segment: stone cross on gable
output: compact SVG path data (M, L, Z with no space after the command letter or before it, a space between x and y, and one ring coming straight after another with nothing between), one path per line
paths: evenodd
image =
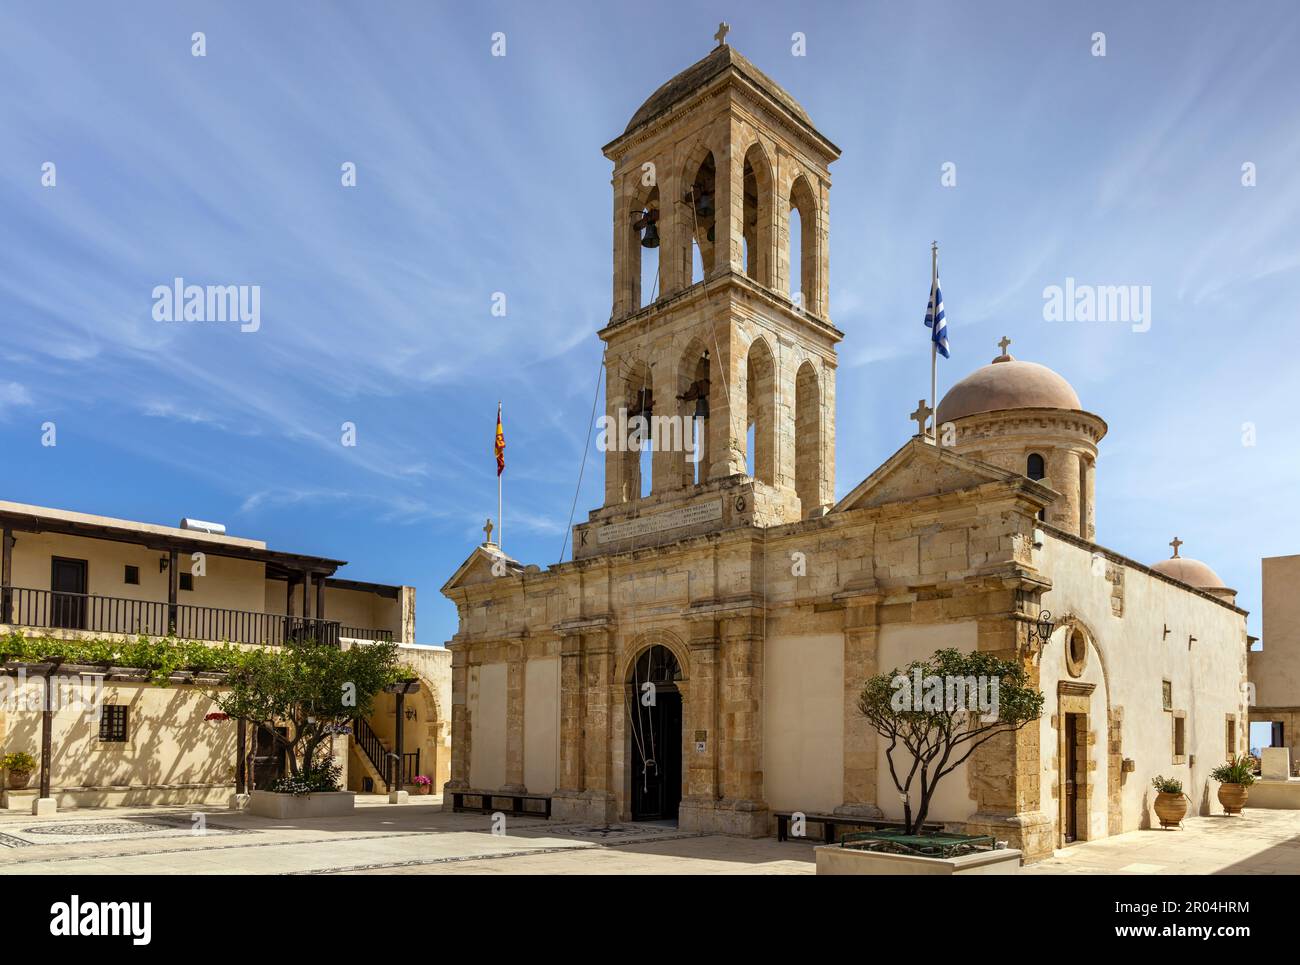
M730 29L729 24L723 22L719 24L719 28L713 37L718 41L718 45L721 46L725 44L725 39Z
M926 435L926 423L933 410L927 405L925 400L922 399L918 401L918 408L908 417L918 423L918 430L917 435Z
M491 544L491 535L494 527L490 518L485 520L485 525L483 529L485 533L485 544Z
M1169 544L1173 549L1173 558L1179 558L1179 547L1183 545L1183 541L1176 537Z
M1001 355L1006 355L1011 341L1007 336L1003 336L1001 340L997 343L1001 351Z

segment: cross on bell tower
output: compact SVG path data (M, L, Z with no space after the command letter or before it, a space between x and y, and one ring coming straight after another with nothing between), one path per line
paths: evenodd
M1179 558L1179 549L1184 542L1176 536L1169 544L1173 549L1173 553L1171 558Z
M768 493L744 503L774 514L770 522L792 522L834 503L834 385L840 333L830 321L827 279L830 165L840 154L793 97L728 43L729 25L723 22L715 34L716 48L658 88L603 151L613 164L613 301L610 321L599 333L605 344L607 423L626 424L641 398L653 398L648 454L614 440L606 447L604 519L625 507L629 516L646 512L635 505L650 496L661 509L677 498L726 489L723 480L747 477ZM676 439L693 435L671 421L701 416L702 440L698 450L686 453Z

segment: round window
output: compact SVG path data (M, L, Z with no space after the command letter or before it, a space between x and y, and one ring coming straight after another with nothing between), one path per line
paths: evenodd
M1079 628L1072 628L1069 636L1066 650L1067 668L1071 676L1077 677L1082 674L1087 660L1088 644L1085 634Z

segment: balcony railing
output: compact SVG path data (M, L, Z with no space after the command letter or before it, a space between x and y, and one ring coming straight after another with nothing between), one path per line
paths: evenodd
M390 630L365 628L345 626L340 626L339 635L344 638L365 640L377 642L393 642L394 633Z
M205 606L106 597L17 587L1 587L0 592L0 623L25 627L70 629L104 633L158 636L174 635L184 639L266 645L277 645L304 640L337 646L342 635L379 634L387 631L352 629L342 634L340 622ZM371 635L362 639L380 639Z

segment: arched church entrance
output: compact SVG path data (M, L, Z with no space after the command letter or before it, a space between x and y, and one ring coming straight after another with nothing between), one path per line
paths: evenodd
M629 758L631 793L631 816L634 821L677 820L682 788L682 730L683 720L682 697L678 684L682 676L680 666L672 651L661 645L654 645L641 654L634 665L627 686L626 700L631 746Z

